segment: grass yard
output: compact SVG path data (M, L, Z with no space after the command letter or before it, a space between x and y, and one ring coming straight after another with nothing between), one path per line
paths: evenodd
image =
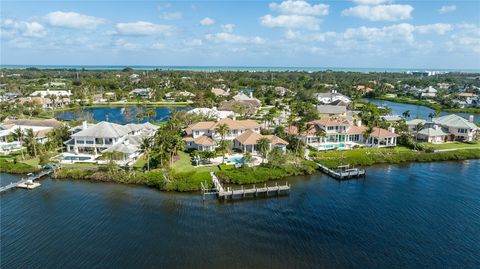
M318 162L331 168L335 168L341 165L367 166L375 164L386 163L395 164L405 162L425 162L436 161L455 160L476 159L480 158L480 148L464 149L451 151L430 153L419 151L414 151L404 147L397 147L395 148L383 148L379 149L375 148L366 148L341 151L315 152L311 153L311 156L316 158Z
M429 143L423 142L425 143L418 143L420 144L427 147L431 147L435 149L435 150L450 149L461 149L476 148L480 148L480 142L471 143L455 142L451 142L440 144L435 144Z
M142 168L146 165L147 161L144 157L143 154L133 165L132 167L135 169L144 169Z
M187 153L183 152L179 152L179 160L173 162L172 169L173 169L177 172L186 172L195 171L200 172L209 171L207 172L214 171L218 171L218 167L216 166L210 166L196 167L192 165L190 155Z

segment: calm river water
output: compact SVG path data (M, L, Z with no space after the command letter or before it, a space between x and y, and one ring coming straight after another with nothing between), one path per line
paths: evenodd
M142 119L137 119L137 115L141 112L145 111L146 107L128 106L130 107L90 107L79 109L59 112L55 114L55 118L63 120L71 120L76 119L82 116L88 115L96 121L107 121L122 124L142 122L141 123L149 121L162 122L167 120L170 116L172 110L189 110L189 107L154 107L156 114L150 120L146 117Z
M386 106L392 108L392 114L401 116L403 112L409 110L411 115L410 119L414 119L418 116L420 118L429 120L428 115L435 111L428 107L416 105L400 103L380 100L376 99L364 99L365 101L373 103L380 106ZM449 114L456 114L465 118L468 119L470 115L474 115L474 122L480 122L480 114L459 113L447 112L441 112L440 114L441 116Z
M311 176L288 178L293 187L289 196L266 199L254 199L222 203L213 199L202 202L199 194L166 193L143 187L79 181L56 181L49 179L41 180L42 186L34 190L15 190L1 195L1 268L427 268L480 268L480 159L472 161L413 164L369 167L366 179L338 182L319 173ZM2 181L10 181L12 176L2 174Z

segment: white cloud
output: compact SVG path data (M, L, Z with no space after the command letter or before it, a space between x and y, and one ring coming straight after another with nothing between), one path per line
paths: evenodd
M324 4L320 4L312 5L305 1L291 0L287 0L279 4L275 3L270 3L269 6L271 10L276 11L283 14L308 15L313 16L324 16L328 15L329 11L329 5Z
M226 25L222 25L221 27L224 32L228 32L229 33L233 32L235 25L233 24L224 24Z
M134 43L129 42L123 39L119 39L114 41L114 46L119 49L128 50L138 50L142 48L142 47L140 44Z
M213 25L215 22L216 21L208 17L203 18L200 22L200 24L204 26Z
M378 5L391 2L392 1L386 0L353 0L354 3L358 5Z
M319 30L319 23L318 19L312 16L292 15L285 15L273 16L268 14L260 18L260 21L263 26L274 28L272 27L278 27L290 29L298 29Z
M70 12L54 11L56 12L51 12L46 15L45 18L50 25L54 26L70 28L79 29L94 29L98 26L106 22L104 19L86 15L81 14L74 12Z
M37 22L32 22L18 21L10 19L6 19L1 22L1 32L2 36L11 37L16 37L19 35L25 37L42 37L46 35L46 31L44 26Z
M456 5L449 5L445 6L442 6L438 11L439 14L443 14L455 11L456 9Z
M447 44L450 50L454 52L467 50L476 53L478 58L480 51L480 25L468 24L460 24L455 26L455 30L451 36Z
M364 5L355 6L342 11L342 15L347 16L352 16L370 20L371 21L395 21L408 19L412 18L411 14L414 9L411 5L405 5L394 4L390 5L378 5L374 6Z
M124 23L116 23L116 29L119 34L126 35L142 36L155 35L170 35L174 32L175 28L170 25L161 25L143 21L136 21L138 22Z
M257 36L255 37L249 37L227 33L218 33L214 34L207 34L205 37L206 39L215 43L220 43L239 44L264 44L266 41L262 38Z
M444 23L434 23L436 24L432 24L416 26L416 31L422 34L432 33L432 32L439 35L443 35L453 30L453 29L452 25Z
M160 15L160 18L167 20L175 20L182 19L183 15L181 12L165 12Z

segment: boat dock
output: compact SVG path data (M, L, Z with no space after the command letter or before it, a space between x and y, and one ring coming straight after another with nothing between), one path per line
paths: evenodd
M202 195L204 201L205 199L205 195L210 194L217 195L218 199L227 199L244 198L248 196L256 197L259 195L263 195L268 198L272 194L277 195L284 194L288 194L290 190L291 185L286 182L285 185L279 185L276 182L274 186L267 186L265 183L263 187L257 187L254 184L253 187L247 188L243 187L236 189L229 187L225 189L222 185L220 181L212 171L211 174L212 180L214 188L209 189L207 184L201 183Z
M333 170L321 164L317 163L317 164L322 172L336 179L341 180L353 178L364 177L366 176L366 172L365 169L356 168L352 168L351 169L349 165L338 166L338 170Z
M6 186L0 187L0 193L2 193L15 188L19 187L21 188L32 189L39 186L40 184L34 181L51 174L54 172L54 169L47 169L49 170L44 170L39 173L35 174L33 174L25 178L22 178L20 181L16 182L12 182Z

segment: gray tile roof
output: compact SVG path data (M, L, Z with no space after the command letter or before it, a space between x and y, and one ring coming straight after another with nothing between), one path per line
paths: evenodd
M475 130L479 128L473 123L462 117L455 114L449 114L451 115L446 115L441 117L435 118L432 119L433 122L440 125L457 128L463 128Z

